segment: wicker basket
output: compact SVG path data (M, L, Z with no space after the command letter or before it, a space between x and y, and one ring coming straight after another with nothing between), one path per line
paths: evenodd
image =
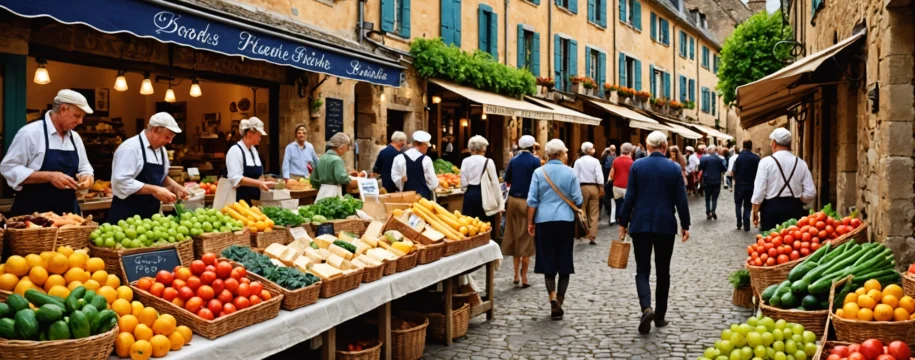
M469 328L470 308L470 304L454 302L452 303L454 310L452 313L452 339L456 339L465 336ZM429 321L429 325L427 329L427 336L437 341L445 341L445 315L440 313L427 313L423 314L408 312L404 312L404 314L426 316Z
M478 247L483 246L489 243L491 239L492 229L490 229L485 232L480 233L469 238L463 241L470 241L470 244L468 245L468 249L474 248Z
M471 242L466 240L448 240L444 240L445 245L444 256L450 256L470 249Z
M445 247L445 243L439 242L441 243L427 245L421 244L417 244L417 264L421 265L430 263L441 259L444 254Z
M0 259L3 259L3 253L4 247L3 249L4 241L5 229L1 228L0 229ZM2 215L0 215L0 218L2 218Z
M383 264L384 269L383 271L383 275L386 276L392 275L397 272L397 270L396 261L385 261Z
M864 321L843 319L830 312L828 321L832 323L838 341L857 343L862 343L869 339L877 339L888 345L892 341L902 341L911 346L915 346L915 320L897 321L892 322L884 321ZM848 276L847 278L833 283L830 290L830 309L834 309L836 287L844 285L845 281L851 281L852 276Z
M184 241L159 246L143 248L123 249L113 249L105 247L98 247L91 243L88 245L91 256L101 258L105 264L105 271L110 274L118 275L122 280L126 280L126 274L123 269L121 258L126 255L138 254L172 248L176 248L182 266L189 266L194 259L192 238Z
M259 248L263 249L272 244L277 243L285 245L289 243L289 239L288 232L284 226L275 226L273 231L267 232L250 233L250 246L253 248Z
M413 253L403 256L402 256L396 260L396 272L403 272L411 269L415 267L417 262L417 255L414 251Z
M832 246L837 246L849 241L850 239L854 239L859 244L867 242L867 232L865 231L868 226L868 222L862 221L862 224L857 228L831 241Z
M424 351L426 336L426 330L429 324L429 319L422 315L410 314L404 314L396 316L399 318L392 322L397 324L397 320L404 320L419 324L421 325L406 329L396 329L392 323L392 337L391 341L392 347L392 359L415 360L422 358Z
M625 269L628 265L628 260L632 243L627 241L628 237L623 240L612 240L608 257L608 266L612 268L621 269Z
M354 289L358 287L361 282L364 271L360 269L347 275L328 280L324 280L320 290L320 298L329 298Z
M194 252L195 258L201 258L204 254L209 253L220 254L226 248L232 245L246 246L250 246L252 242L248 230L243 230L234 232L210 233L195 236L193 240Z
M381 360L381 347L382 343L378 340L375 346L359 351L354 351L336 350L336 358L344 360Z
M789 272L797 265L804 261L803 257L802 259L793 260L779 265L769 266L756 266L747 264L746 267L750 274L751 285L755 294L761 294L763 290L770 285L780 283L787 279Z
M407 238L419 243L428 245L431 244L435 244L436 242L423 235L419 232L412 228L407 224L393 216L391 216L385 224L384 231L393 230L399 231Z
M750 286L744 286L746 287L735 288L732 295L732 302L734 305L749 309L753 309L755 307L753 301L753 297L754 297L752 289Z
M284 296L276 293L272 298L261 303L212 320L205 320L187 310L138 288L135 281L129 285L134 293L135 299L146 305L154 308L161 313L166 313L175 317L178 323L188 326L196 334L212 340L245 327L271 319L278 315ZM248 279L257 279L249 274Z
M829 310L806 311L793 309L781 309L774 307L762 302L760 305L760 309L764 315L774 319L783 319L786 321L803 325L806 330L809 330L816 334L818 337L823 335L829 315Z
M904 290L904 294L915 297L915 275L911 274L906 271L906 272L901 273L901 282Z
M817 352L811 358L811 360L826 360L829 356L830 351L837 346L849 346L853 344L848 342L834 341L822 341L819 346Z
M90 235L94 230L98 229L99 225L93 221L89 221L83 225L75 226L67 226L63 227L58 230L56 247L65 246L69 246L74 249L80 249L86 247L86 245L90 243Z
M368 267L363 268L363 274L361 282L364 283L368 283L376 281L380 279L384 275L384 271L387 266L383 264L378 266Z
M85 338L69 340L41 341L8 340L0 339L0 359L5 360L57 360L63 358L70 360L99 360L108 359L112 352L116 336L120 331L116 324L110 331Z
M29 254L39 254L45 251L54 251L58 248L57 241L59 229L56 227L46 227L48 228L20 229L6 228L5 233L5 246L9 248L9 255L16 255L25 256ZM17 221L20 217L12 217L6 221ZM81 248L86 245L84 244L75 248ZM88 243L88 237L85 242Z
M365 231L367 226L370 221L359 219L342 219L340 220L333 220L329 222L334 224L334 230L336 234L343 231L355 234L361 236Z
M306 287L294 290L289 290L251 271L247 271L248 277L261 282L268 291L272 294L282 294L283 298L281 308L290 311L318 302L318 297L322 283L320 281L316 283ZM219 261L225 261L230 263L234 267L242 265L234 261L220 257Z

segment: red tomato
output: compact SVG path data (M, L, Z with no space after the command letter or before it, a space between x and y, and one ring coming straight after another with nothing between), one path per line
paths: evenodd
M773 240L772 244L774 247L778 247L784 244L785 243L791 243L786 240L791 237L790 236L790 235L783 238L780 237Z
M228 315L237 311L235 306L231 303L226 303L223 305L222 314L224 315Z
M762 266L763 264L762 260L759 258L757 258L753 260L754 265L757 266Z
M196 292L196 291L202 284L201 279L196 276L192 276L187 280L186 287L187 287Z
M808 230L808 234L809 233L813 236L814 236L818 233L820 229L818 229L815 227L811 226Z
M789 258L792 260L796 260L800 258L800 255L798 251L792 251L790 254Z
M216 266L216 273L220 279L225 279L229 278L233 269L231 265L227 262L222 262L217 265Z
M749 245L747 249L748 256L752 256L755 252L753 245Z
M219 293L217 300L218 299L220 302L225 303L231 303L234 297L232 293L228 290L224 290Z
M768 254L764 253L760 255L759 259L764 263L769 259L769 258Z
M809 249L811 243L809 242L802 242L801 245L801 249L809 248L807 249Z
M215 273L216 272L204 271L205 272L201 274L200 279L203 285L209 285L213 283L213 281L215 281L217 277Z
M168 287L164 289L162 294L162 298L170 302L175 299L178 295L178 291L171 287Z
M790 235L787 235L782 238L784 244L792 244L795 239L795 237L794 236L789 234Z
M838 355L842 357L847 357L849 354L849 350L848 346L840 345L835 347L831 350L830 354L833 354Z
M853 344L849 346L848 347L848 352L849 356L850 354L855 352L859 352L860 348L860 344Z
M205 271L215 272L215 266L213 265L208 265L205 267Z
M798 221L798 225L799 224L803 225L804 224L808 221L808 217L807 216L803 216L805 217L801 217Z
M172 283L172 287L176 290L180 290L182 288L186 286L186 282L184 280L180 279L174 279Z
M240 272L237 267L236 269L233 269L230 273L230 277L239 281L242 277ZM764 244L765 243L761 240L759 240L759 246L763 246Z
M237 270L239 274L242 278L246 277L247 273L246 272L246 268L243 266L239 266L232 270Z
M767 252L768 256L770 257L774 257L778 255L779 253L779 251L778 250L774 248L770 248Z
M779 246L777 249L777 255L785 254L785 247L783 246Z
M187 301L186 300L185 309L193 313L197 313L204 306L204 302L201 298L197 297L193 297Z
M218 300L217 299L213 299L208 302L207 307L212 313L216 314L221 312L223 308L223 304Z
M207 285L203 285L197 290L196 295L205 301L209 301L215 297L215 293L212 287L211 287Z
M822 230L818 232L817 237L821 239L826 239L829 237L829 233L827 231L823 230Z
M766 266L772 266L776 264L776 260L777 259L769 257L766 262Z
M764 251L767 252L771 249L775 247L776 246L772 243L766 243L763 247Z
M260 304L263 301L256 295L251 295L249 298L250 305L253 306Z
M807 232L805 232L801 234L800 239L802 241L811 241L809 240L813 237Z
M757 246L760 247L764 246L765 242L763 239L759 239L758 241L757 239ZM235 276L237 273L233 273L233 279Z
M833 354L828 356L826 360L841 360L842 358L842 357L838 355Z
M810 249L808 248L802 248L799 250L801 257L805 257L809 255L810 253Z
M174 277L172 273L166 270L160 270L156 275L156 281L166 286L170 286L172 282L174 279Z
M257 281L254 281L249 284L250 289L250 293L253 295L259 295L264 289L263 284Z
M216 254L212 253L205 253L201 258L202 261L207 265L213 265L216 261L217 257Z
M237 294L238 296L247 297L251 295L250 289L250 285L246 284L242 283L244 284L240 284L237 290Z
M847 358L847 360L868 360L865 356L858 352L852 352Z
M787 252L789 253L793 250L795 249L793 247L789 245L786 245L784 246Z
M816 251L821 247L820 243L812 243L810 246L810 250L815 252Z
M217 279L213 281L213 283L209 286L211 286L216 294L217 294L221 293L224 288L224 281L221 279Z
M794 249L798 249L802 247L802 242L798 240L795 240L792 245L793 250Z
M790 261L788 256L783 254L777 257L777 262L778 264L782 264L787 262Z
M851 218L849 217L844 217L841 221L843 225L847 225L846 226L850 225Z
M857 229L862 223L860 219L856 218L850 220L850 225L852 229Z
M190 299L195 296L195 291L193 290L189 287L184 287L178 290L178 297L185 301L186 301Z
M865 358L870 359L874 359L878 356L884 353L883 345L881 341L876 339L868 339L862 343L860 348L860 352Z
M911 356L911 351L908 345L901 341L892 341L887 348L887 354L891 356L896 359L909 359Z
M784 229L778 234L783 237L787 235L788 233L788 229Z
M802 232L798 230L796 230L792 232L792 235L794 239L800 239L802 235Z
M214 313L209 309L207 308L201 308L197 313L198 317L199 317L206 320L213 320L215 317Z
M913 274L915 274L915 264L911 264L909 268L908 269L908 273Z
M816 220L819 221L825 221L827 217L827 215L823 212L818 212L814 215L816 215Z
M247 277L243 277L239 280L240 284L250 284L250 279L246 278Z
M827 225L825 229L824 230L829 234L833 233L835 232L835 228L831 225Z
M165 288L164 284L157 282L151 285L149 292L153 295L157 297L162 297L163 292Z
M881 354L875 359L878 360L896 360L897 358L887 354ZM902 359L901 357L900 359Z
M760 234L757 234L755 238L758 240L762 239L764 237Z
M233 278L229 278L229 279L224 280L224 288L234 294L237 290L239 284L238 280L237 280ZM756 254L755 251L754 254Z
M808 225L812 226L810 227L815 227L815 225L818 220L817 221L816 217L812 217L808 219Z
M821 242L821 240L817 237L815 237L810 240L811 244L820 244Z
M250 302L249 301L246 297L239 296L238 295L233 302L233 304L236 308L238 310L242 310L250 306Z
M203 271L205 271L206 264L201 260L194 260L191 264L190 268L193 275L199 276Z
M847 227L846 225L840 225L836 227L836 233L840 235L843 235L847 233L848 232Z

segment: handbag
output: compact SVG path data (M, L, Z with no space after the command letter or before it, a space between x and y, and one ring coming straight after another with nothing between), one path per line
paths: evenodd
M628 260L631 244L631 242L626 241L630 239L628 235L621 240L614 240L611 242L608 260L608 266L612 268L623 269L627 267Z
M484 170L481 175L480 180L481 193L483 209L487 216L492 216L501 211L504 210L502 200L501 187L497 190L493 188L493 183L498 183L491 181L491 175L487 177L488 171L488 163L492 160L488 159L484 164ZM484 183L484 177L486 177L486 181Z
M590 231L590 225L587 218L582 210L580 209L561 192L550 179L544 167L543 175L545 179L556 193L570 206L573 211L575 227L575 237L580 238L587 235Z

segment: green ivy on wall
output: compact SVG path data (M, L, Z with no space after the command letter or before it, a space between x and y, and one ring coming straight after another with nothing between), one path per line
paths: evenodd
M476 51L472 54L468 53L453 45L446 45L440 38L430 39L417 38L411 42L411 54L414 58L414 68L423 78L438 78L507 96L521 98L525 95L533 95L536 91L536 79L527 69L517 69L499 63L488 53Z

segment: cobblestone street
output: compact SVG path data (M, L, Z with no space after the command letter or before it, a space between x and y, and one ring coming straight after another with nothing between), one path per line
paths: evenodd
M677 240L671 266L672 284L667 318L672 324L659 330L653 327L649 335L638 335L639 308L635 284L635 259L631 252L627 270L609 269L607 262L609 243L618 235L618 226L608 227L604 215L596 247L580 240L575 247L575 268L566 297L564 321L551 321L543 277L533 273L533 259L529 276L532 287L523 290L512 283L512 259L506 257L496 275L495 284L496 311L494 320L487 322L484 315L472 320L468 335L449 346L427 343L425 359L565 359L582 358L643 359L696 359L729 324L745 320L752 313L731 304L732 289L727 280L729 273L743 266L747 245L756 232L737 231L732 193L722 189L718 207L719 221L706 221L703 197L690 197L690 212L692 216L691 237L685 244ZM483 272L478 272L474 279L484 279ZM650 278L654 294L655 273Z

